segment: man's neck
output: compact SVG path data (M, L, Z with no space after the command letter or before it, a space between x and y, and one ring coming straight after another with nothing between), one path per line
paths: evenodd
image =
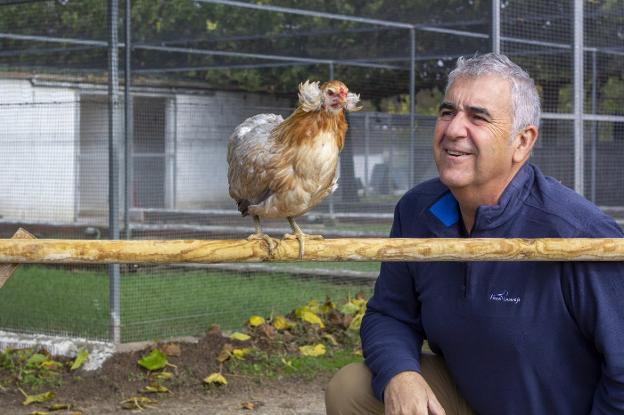
M450 189L458 203L462 217L463 222L467 233L471 235L475 222L477 209L481 206L494 205L498 204L499 199L506 188L518 171L518 167L506 180L487 186L474 186Z

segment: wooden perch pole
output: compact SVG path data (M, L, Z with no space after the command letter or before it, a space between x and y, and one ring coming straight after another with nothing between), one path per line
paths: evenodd
M431 239L371 238L345 239L306 240L304 261L624 261L624 238L598 239L481 239L476 238L448 239L439 238ZM126 263L140 264L252 262L273 261L299 261L298 240L276 240L277 246L270 255L266 242L259 240L59 240L52 239L39 240L0 239L0 263L97 264Z

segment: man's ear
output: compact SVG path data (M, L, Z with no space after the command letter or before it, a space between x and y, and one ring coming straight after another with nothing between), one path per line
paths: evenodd
M538 137L538 128L533 125L529 125L519 132L518 132L514 138L513 145L514 149L513 160L515 163L519 163L523 162L528 159L531 153L533 147Z

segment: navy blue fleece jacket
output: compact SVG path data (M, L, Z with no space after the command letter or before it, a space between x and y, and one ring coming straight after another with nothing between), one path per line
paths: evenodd
M382 400L384 388L392 377L401 371L419 371L420 348L426 338L433 351L443 356L461 392L475 411L482 415L545 414L579 415L596 414L624 414L624 264L620 262L416 262L412 263L383 263L361 327L361 335L366 363L373 373L373 391ZM407 193L397 204L391 237L503 237L538 238L624 237L622 231L613 220L588 201L553 179L545 176L533 165L525 164L504 191L497 205L480 207L477 211L474 228L469 236L464 231L456 200L438 178L419 185Z

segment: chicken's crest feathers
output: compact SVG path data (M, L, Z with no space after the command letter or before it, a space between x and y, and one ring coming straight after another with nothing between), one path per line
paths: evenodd
M302 109L306 112L314 111L318 111L321 107L322 103L322 94L319 85L319 81L313 82L307 80L303 83L299 84L299 102Z
M362 109L362 106L358 106L357 104L359 103L360 99L360 95L348 91L347 95L345 109L348 111L358 111Z

